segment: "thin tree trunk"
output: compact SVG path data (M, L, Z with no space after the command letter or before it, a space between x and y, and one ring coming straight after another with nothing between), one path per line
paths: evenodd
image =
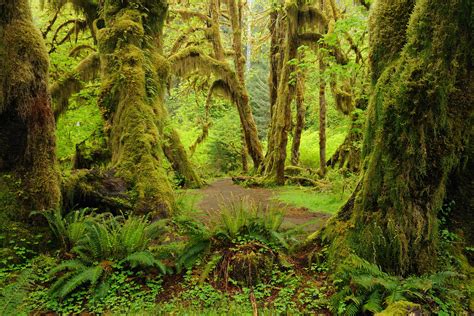
M262 163L263 159L263 149L259 140L257 128L252 112L249 101L249 98L245 82L245 58L243 54L242 35L242 15L241 11L242 5L240 0L227 0L227 4L230 16L231 24L233 33L232 42L234 53L234 63L236 70L237 76L241 86L241 100L237 105L241 121L245 139L247 150L253 161L255 169L258 169Z
M183 182L185 182L181 185L185 188L199 188L203 186L203 182L196 172L194 167L189 160L187 152L181 141L178 133L174 128L169 131L164 131L164 142L162 143L163 151L167 159L171 164L175 172L179 176L183 178Z
M241 152L242 170L244 173L248 173L249 170L248 165L247 152L247 148L245 142L245 137L242 132L242 141Z
M270 103L270 118L273 118L274 110L278 95L279 80L283 64L282 64L284 52L284 42L285 36L284 32L285 28L283 24L282 17L279 10L273 9L270 15L270 19L269 30L271 35L270 52L270 70L269 81ZM271 133L268 133L268 148L273 147ZM270 124L269 129L271 132L272 119L270 119Z
M284 175L286 156L287 156L286 149L288 141L288 134L291 128L291 102L295 94L295 83L290 80L290 76L295 70L295 66L289 63L290 60L294 60L297 56L298 41L297 32L298 6L294 3L290 3L286 6L287 20L287 29L285 41L286 46L281 74L279 80L278 94L272 117L269 146L265 160L265 168L264 172L267 179L279 185L285 184L285 173Z
M364 119L364 112L367 107L367 99L361 99L356 102L356 110L351 113L351 124L345 140L338 148L331 158L327 161L326 166L334 168L338 168L349 171L353 173L357 173L360 171L361 159L361 153L360 144L362 141L362 135Z
M60 198L59 175L56 163L55 144L55 124L50 102L50 97L48 89L48 75L49 61L47 52L41 33L34 27L29 1L25 0L0 2L0 173L16 174L26 190L22 201L25 213L18 209L17 218L25 219L31 210L45 210L59 207Z
M291 154L291 164L295 166L299 165L300 154L300 150L301 138L305 123L306 109L304 103L305 82L305 78L304 74L299 74L297 79L296 86L296 122L294 130L293 140Z
M319 152L320 166L319 171L320 175L324 177L326 174L326 114L327 110L326 93L326 85L325 80L323 74L325 70L325 63L320 55L319 69L320 73L319 96Z

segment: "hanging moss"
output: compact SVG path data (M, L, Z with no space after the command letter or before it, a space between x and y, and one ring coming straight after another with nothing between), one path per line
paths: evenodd
M262 146L258 138L257 128L249 104L249 98L244 86L240 82L237 75L230 67L226 61L217 60L206 55L201 49L194 47L190 47L179 52L169 58L173 73L179 76L184 76L197 70L202 74L212 74L219 78L216 82L215 89L220 91L236 105L239 115L249 153L253 160L255 168L260 166L263 158L263 151Z
M33 24L28 0L0 3L0 54L1 60L0 105L0 172L14 172L19 181L24 183L26 198L22 200L25 210L42 210L57 207L60 201L59 178L56 163L54 130L55 126L50 104L50 98L48 90L48 77L49 59L40 33Z
M473 38L470 23L472 11L472 1L436 1L418 0L411 15L407 30L406 44L401 51L391 55L393 61L381 68L378 62L373 71L383 70L375 86L369 105L369 120L364 143L365 160L363 177L355 193L333 222L325 230L321 236L332 241L331 259L336 260L351 251L381 266L386 270L399 274L422 273L435 269L438 243L437 214L445 199L449 177L458 168L470 136L466 131L472 126L474 95L474 83L472 79ZM392 7L385 5L393 1L379 1L371 19L391 21L391 25L378 25L375 32L387 47L398 47L400 39L399 19L386 19L377 15L390 16ZM372 56L376 56L381 43L372 36ZM391 31L395 33L392 39L396 44L389 41Z
M84 83L92 80L98 76L100 65L100 59L98 53L92 53L79 64L74 70L74 71L67 75L59 81L55 83L51 86L51 94L54 104L54 114L56 118L67 110L69 99L73 94L79 92L83 87Z

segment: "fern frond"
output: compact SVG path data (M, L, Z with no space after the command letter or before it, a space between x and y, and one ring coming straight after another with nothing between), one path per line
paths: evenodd
M94 287L97 283L104 270L100 264L96 266L90 267L74 275L66 282L64 284L56 294L59 298L63 298L78 288L81 285L90 282Z
M200 276L200 278L199 283L202 284L208 277L210 273L216 266L219 263L223 256L220 254L214 254L211 258L207 263L204 268Z
M32 282L31 279L32 273L31 269L26 269L18 276L14 283L8 285L0 289L0 315L19 315L24 313L23 307L26 299Z
M200 240L188 246L190 247L185 248L184 253L180 257L177 262L178 271L180 271L183 267L188 269L199 259L201 255L207 251L210 247L210 240Z
M86 267L80 260L69 260L60 264L54 268L49 271L48 274L49 276L53 276L60 272L67 271L75 271L83 269Z
M366 312L376 313L382 311L383 309L383 302L381 293L379 291L375 291L370 294L362 308L363 311Z

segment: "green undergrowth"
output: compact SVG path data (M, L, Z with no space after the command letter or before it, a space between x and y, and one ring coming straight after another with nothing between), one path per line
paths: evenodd
M352 254L332 272L326 260L329 247L320 248L309 258L310 251L297 241L299 232L283 228L283 215L276 210L264 211L251 205L237 204L224 210L210 222L201 223L191 210L165 221L152 221L148 218L129 215L114 216L89 209L62 214L57 211L46 214L54 238L48 251L37 251L33 243L14 248L21 256L0 262L0 315L24 315L41 313L76 314L86 313L118 315L253 315L257 309L259 315L306 315L310 314L357 315L379 313L383 315L405 315L411 312L445 315L460 315L469 309L469 297L472 293L468 276L451 265L453 269L429 275L403 278L390 274Z
M300 157L300 162L302 166L310 168L317 168L320 166L319 157L319 132L315 130L310 129L303 131L301 138ZM338 148L344 141L349 129L348 123L343 121L340 125L332 128L328 128L327 133L326 158L328 159L335 153ZM290 152L288 152L288 157L291 157Z
M313 212L321 212L335 214L340 207L344 204L348 196L347 193L342 194L327 192L319 192L315 193L314 190L303 187L286 187L278 190L278 195L274 198L279 201L287 203L294 206L305 208Z
M342 172L335 170L329 170L326 178L322 181L318 182L318 187L288 186L281 187L276 189L275 199L293 206L302 207L314 212L323 212L333 214L335 214L339 209L348 199L356 184L357 176L353 174L345 174Z

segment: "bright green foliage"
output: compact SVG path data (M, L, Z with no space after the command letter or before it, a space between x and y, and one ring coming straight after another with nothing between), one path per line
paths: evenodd
M27 310L27 306L25 306L25 300L28 295L29 288L31 287L31 279L32 271L27 269L20 273L15 282L5 286L0 289L0 315L18 315L22 314Z
M150 242L163 232L163 222L157 222L150 224L145 218L129 217L125 219L114 217L109 217L105 215L84 217L81 213L73 217L77 220L67 227L68 237L73 247L71 251L75 255L76 259L66 261L50 271L50 275L56 275L60 272L66 272L58 278L50 290L52 296L62 298L79 289L80 286L90 282L90 287L98 291L107 292L109 285L109 275L115 270L127 265L133 268L140 267L144 268L157 267L162 273L166 273L167 269L163 263L155 258L149 250ZM82 225L82 234L78 235L71 233L78 230L73 225ZM55 227L60 227L58 218L54 218L50 226Z
M273 264L285 265L284 252L290 248L291 232L283 232L280 228L283 221L283 214L273 211L265 211L252 206L241 204L223 210L221 216L211 228L186 219L178 220L179 225L185 230L185 235L189 236L189 241L177 262L178 268L184 267L189 269L199 261L203 264L200 280L206 280L211 272L218 273L224 285L229 282L229 278L249 284L253 284L262 278L268 276L268 272L272 269Z
M464 276L449 271L425 276L404 278L393 276L381 271L379 267L364 260L354 255L350 255L338 268L334 276L334 281L338 291L331 299L331 310L335 313L345 315L356 315L360 313L378 313L383 311L388 315L401 314L405 315L410 312L422 312L425 308L434 313L455 314L462 313L462 308L453 302L459 302L459 296L467 294L457 290ZM432 302L436 302L436 306L432 306Z

